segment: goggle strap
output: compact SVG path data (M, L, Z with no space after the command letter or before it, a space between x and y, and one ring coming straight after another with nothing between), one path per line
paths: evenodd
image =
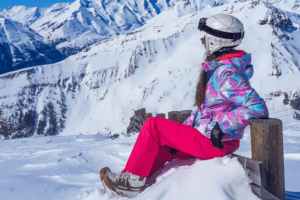
M243 38L244 36L244 31L243 31L239 33L230 33L217 30L207 26L206 23L207 18L201 18L199 22L198 29L199 31L203 31L211 35L222 38L227 39L231 39L235 41Z

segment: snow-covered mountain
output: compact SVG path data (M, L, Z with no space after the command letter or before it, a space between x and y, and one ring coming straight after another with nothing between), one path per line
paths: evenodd
M44 47L49 51L54 51L59 50L61 54L65 57L75 54L85 48L100 41L104 40L117 35L129 33L142 26L149 20L169 7L178 7L181 15L186 14L209 7L209 8L229 2L234 0L211 1L207 0L202 2L194 0L189 1L175 0L135 0L127 1L123 0L117 1L85 0L78 0L71 4L67 3L61 3L55 4L49 8L31 8L24 6L17 6L6 9L0 12L0 15L15 22L19 22L24 26L28 26L32 29L28 29L34 37L38 37L37 34L41 36L38 41L44 43L50 47ZM19 67L14 69L22 68L39 64L54 63L62 59L62 56L54 56L60 59L50 59L44 58L49 62L42 62L32 63L31 60L24 57L18 60ZM2 55L9 55L10 53L6 44ZM7 64L0 67L4 69L11 68L10 64L6 63ZM32 54L40 54L33 48L29 48ZM11 71L12 70L5 70L1 73ZM11 48L14 48L12 43ZM12 65L15 65L13 60Z
M143 25L148 20L155 16L174 2L174 0L168 1L133 0L129 1L113 1L91 0L78 0L71 4L56 4L49 8L44 9L34 8L28 8L24 6L12 7L1 12L0 14L19 22L28 25L37 32L44 37L44 42L55 47L62 52L66 56L74 54L86 47L97 42L110 37L113 35L129 32Z
M57 49L52 48L48 45L43 43L43 38L33 30L27 26L12 20L6 18L0 15L0 74L8 72L27 67L52 63L60 61L65 58Z
M0 14L1 15L29 26L42 36L44 37L44 42L57 49L66 56L73 55L90 45L113 36L121 34L126 34L142 26L150 19L156 16L164 10L171 7L180 6L180 15L191 13L208 7L210 8L230 2L234 2L234 0L220 0L216 1L206 0L205 1L191 0L187 1L183 0L120 0L115 1L111 0L77 0L70 4L56 4L49 8L44 9L34 8L30 8L23 6L14 7L3 10Z
M7 8L1 11L0 14L1 15L14 21L16 21L29 26L30 25L40 18L44 9L41 9L37 7L18 6L14 6L14 7Z
M144 107L154 114L177 110L194 110L193 101L196 83L199 75L200 65L203 60L204 49L199 40L203 34L197 30L198 18L206 17L219 13L231 14L237 17L244 23L246 33L243 43L238 47L252 54L255 73L250 83L266 101L272 118L292 113L293 114L280 118L287 124L299 119L299 72L300 52L298 48L299 40L299 15L283 11L268 3L260 2L252 2L230 3L184 15L184 13L195 8L186 6L181 1L170 7L157 16L148 21L145 25L128 34L119 35L90 46L81 52L55 64L34 67L5 74L0 76L0 85L1 135L5 138L12 138L45 135L100 134L110 135L124 133L134 110ZM283 112L276 112L287 109Z

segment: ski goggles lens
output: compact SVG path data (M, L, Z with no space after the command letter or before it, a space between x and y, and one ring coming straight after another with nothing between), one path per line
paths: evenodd
M199 21L198 28L199 32L200 30L201 32L206 25L206 22L207 18L201 18Z

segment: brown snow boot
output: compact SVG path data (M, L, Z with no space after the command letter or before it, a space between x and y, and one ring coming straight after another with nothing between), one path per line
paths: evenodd
M109 190L116 194L125 196L131 198L136 196L140 193L145 189L146 179L145 177L141 177L133 174L129 172L123 173L112 173L110 169L107 167L105 167L100 170L100 178L106 191Z

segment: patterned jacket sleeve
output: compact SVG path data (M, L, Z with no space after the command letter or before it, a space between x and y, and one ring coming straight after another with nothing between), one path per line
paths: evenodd
M269 113L265 102L259 95L251 86L248 79L241 74L236 73L234 70L228 70L220 73L219 92L230 101L236 105L236 108L228 112L224 112L216 116L213 122L210 123L207 128L207 131L211 131L217 121L219 122L221 130L225 133L235 134L235 130L239 129L243 129L250 124L250 119L257 118L263 118L268 117ZM236 135L231 135L233 139Z

